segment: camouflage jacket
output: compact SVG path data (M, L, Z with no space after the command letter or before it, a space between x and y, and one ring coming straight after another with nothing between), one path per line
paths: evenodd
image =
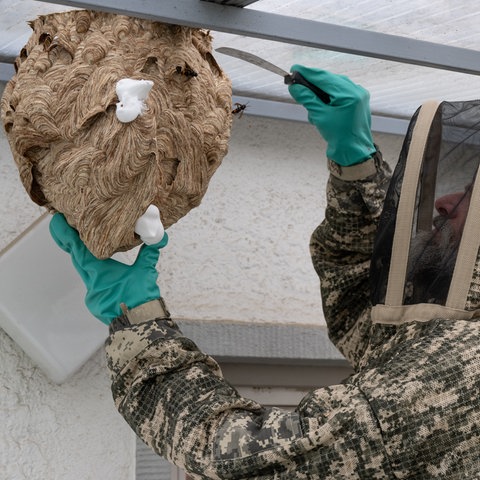
M372 325L369 315L370 308L368 276L372 243L390 171L377 155L370 163L371 172L363 179L341 179L343 172L332 172L328 187L328 206L325 220L312 235L311 247L313 262L322 282L322 297L331 338L355 368L355 373L342 384L315 390L305 397L293 412L263 406L241 396L224 380L216 361L201 352L191 340L185 338L171 318L157 319L131 325L125 315L113 322L106 348L114 398L117 408L137 434L155 451L200 479L424 479L480 479L480 331L478 322L438 320L395 326Z

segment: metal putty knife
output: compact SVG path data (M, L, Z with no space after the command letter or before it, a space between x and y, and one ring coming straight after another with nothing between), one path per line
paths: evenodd
M237 49L229 47L220 47L216 49L217 52L231 56L253 64L259 67L263 68L281 76L284 78L284 83L288 85L291 84L299 84L308 88L317 95L322 102L329 104L330 102L330 97L327 93L304 78L298 71L294 71L291 73L287 72L279 67L253 54Z

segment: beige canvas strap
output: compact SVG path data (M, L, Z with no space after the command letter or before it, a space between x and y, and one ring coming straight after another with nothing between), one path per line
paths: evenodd
M125 304L121 304L121 307L124 314L128 319L131 325L137 324L156 319L167 319L171 317L164 300L160 296L160 298L150 301L129 310Z
M389 274L385 300L385 304L391 306L402 306L409 252L418 183L426 146L431 125L439 105L438 101L431 100L422 104L414 128L410 145L398 208Z
M480 317L480 310L468 311L461 309L456 309L440 305L427 303L407 305L395 306L391 306L379 304L373 307L371 314L372 322L381 324L398 325L409 322L426 322L438 318L454 320L466 320Z
M373 175L378 171L375 164L375 158L373 157L363 162L350 166L341 166L336 163L332 160L328 159L328 167L331 174L336 177L344 181L354 181L363 179Z

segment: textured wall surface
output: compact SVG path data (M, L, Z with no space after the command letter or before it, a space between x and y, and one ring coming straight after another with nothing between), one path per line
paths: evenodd
M310 262L308 246L310 233L323 216L324 193L327 174L325 163L321 161L323 145L313 129L300 124L254 119L245 115L234 123L230 151L218 173L213 179L202 205L169 229L170 245L163 251L160 262L160 286L172 311L176 316L260 321L319 322L322 318L317 279Z
M308 256L308 240L311 231L323 217L324 191L327 174L323 159L325 146L311 126L253 118L245 115L234 122L230 151L214 178L201 206L169 229L170 243L161 255L159 284L174 316L193 319L244 320L263 322L294 322L316 324L323 321L317 280ZM63 385L53 385L8 336L0 330L0 475L2 479L129 480L134 476L134 438L121 417L116 413L111 400L103 353L99 351L79 372ZM21 186L4 136L0 133L0 250L22 232L43 211L31 202ZM375 139L393 159L400 148L400 139L384 136ZM18 292L27 298L29 292Z
M170 241L160 257L160 287L173 314L178 317L283 322L313 323L324 322L321 307L318 279L312 267L309 252L309 236L324 217L325 190L328 174L324 159L325 145L315 129L309 125L244 116L234 122L229 153L212 181L201 206L191 212L168 230ZM401 138L379 134L375 141L384 146L387 158L396 159L401 146Z

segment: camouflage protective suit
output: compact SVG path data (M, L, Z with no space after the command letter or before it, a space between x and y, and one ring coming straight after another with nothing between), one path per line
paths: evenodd
M294 412L265 407L242 397L223 379L216 361L198 350L192 341L184 337L167 313L144 323L141 314L135 321L126 314L113 322L106 347L114 397L117 408L137 434L158 453L190 472L194 478L223 479L462 479L480 478L480 327L478 319L464 320L433 319L426 322L411 322L398 326L373 324L370 317L369 268L373 242L390 174L389 169L378 152L373 158L357 166L342 168L330 163L331 176L328 184L326 218L312 235L311 249L314 266L321 280L323 304L331 338L355 369L355 374L341 384L313 391L303 399Z

